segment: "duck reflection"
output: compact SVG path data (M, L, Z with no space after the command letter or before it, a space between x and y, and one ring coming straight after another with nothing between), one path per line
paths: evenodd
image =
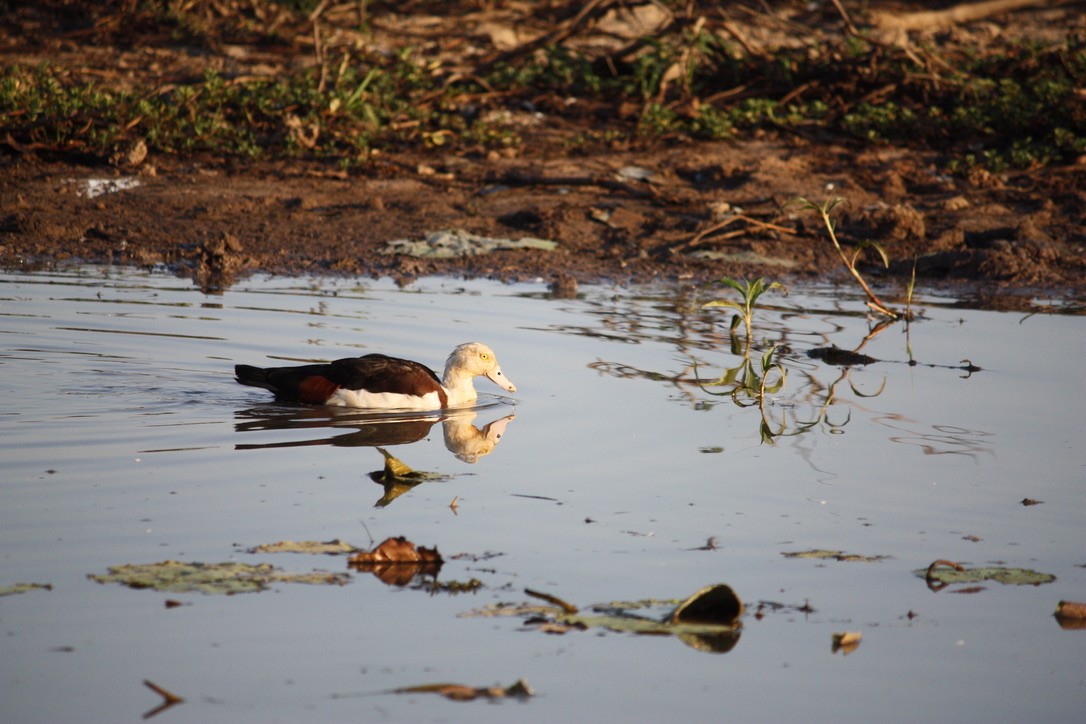
M289 430L294 431L318 430L323 433L317 437L261 443L240 443L235 445L236 450L248 450L328 445L339 447L378 447L410 444L426 438L435 424L441 422L446 448L462 461L472 464L494 451L515 415L511 413L494 420L480 428L474 423L480 413L473 409L421 415L417 413L380 413L352 411L340 411L336 409L269 405L236 411L235 431L242 433ZM338 432L345 427L351 431Z

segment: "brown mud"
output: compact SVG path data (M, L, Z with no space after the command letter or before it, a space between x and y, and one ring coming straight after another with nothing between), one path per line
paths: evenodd
M345 170L333 162L155 154L110 163L28 147L0 136L0 266L25 268L71 261L167 265L208 289L222 288L248 273L386 275L401 281L434 274L521 280L611 281L686 280L701 284L724 276L849 281L817 215L791 203L798 197L847 200L835 213L842 243L872 240L884 246L892 264L884 270L872 255L863 272L892 299L900 297L915 266L920 285L950 285L988 306L1026 306L1033 295L1082 303L1086 295L1086 158L1067 165L958 177L942 173L943 149L865 143L785 130L708 143L667 136L580 153L567 140L593 127L592 113L525 114L518 147L501 150L423 148L376 152L365 164ZM113 82L165 83L199 76L209 66L233 73L268 72L307 60L312 48L280 48L273 54L235 45L193 54L182 48L148 47L116 30L94 45L24 9L3 21L3 63L44 60ZM519 249L445 259L384 253L387 242L452 228L499 238L535 237L557 242L557 250ZM986 18L983 33L1043 33L1053 23L1052 9ZM137 178L132 188L91 196L84 180ZM465 26L465 18L428 15L429 38ZM967 24L940 35L942 43L976 43L978 28ZM374 27L400 29L423 20L407 12L387 15ZM461 34L475 38L480 31L474 26Z

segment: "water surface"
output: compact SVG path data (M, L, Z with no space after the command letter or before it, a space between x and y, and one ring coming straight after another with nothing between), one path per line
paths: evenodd
M176 277L129 269L85 268L0 275L0 455L0 586L36 582L53 587L0 598L0 707L10 721L123 721L136 719L161 701L140 682L149 679L187 699L160 716L162 721L816 720L1080 720L1086 712L1085 631L1062 630L1051 614L1061 599L1086 600L1084 326L1082 316L975 311L933 294L921 299L922 318L875 333L852 292L820 286L767 297L756 317L752 361L776 343L786 385L759 404L709 383L744 361L732 351L725 312L698 310L706 295L669 287L586 287L575 301L552 299L543 285L425 279L403 290L386 281L254 277L220 296L206 296ZM284 364L382 351L440 366L454 345L474 338L492 345L518 392L512 398L482 379L478 408L451 417L412 415L387 420L273 403L265 392L233 383L233 363ZM345 540L361 548L400 535L445 555L439 580L481 581L476 593L433 594L356 572L347 586L275 585L269 592L224 596L134 590L87 579L113 566L166 560L267 562L291 571L348 571L343 557L247 553L253 546L284 540ZM706 653L674 637L643 637L594 629L546 635L520 617L474 617L486 605L527 601L525 587L580 605L683 597L717 581L731 585L748 605L738 642L728 653ZM951 587L934 593L914 572L939 559L1027 568L1057 576L1046 585ZM526 702L451 702L431 694L387 695L389 689L449 681L477 686L508 685L522 677L538 694ZM389 499L368 474L383 467L379 444L415 469L444 475ZM860 351L880 361L844 369L807 356L807 350L830 345ZM883 558L874 562L797 559L783 555L815 548ZM862 631L862 645L847 656L831 651L831 636L840 631Z

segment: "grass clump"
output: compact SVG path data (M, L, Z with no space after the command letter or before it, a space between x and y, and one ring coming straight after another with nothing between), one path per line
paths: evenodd
M164 154L215 152L250 158L310 156L355 159L373 148L504 148L522 141L490 112L539 108L546 116L571 118L577 130L559 143L589 151L594 144L642 144L675 139L717 140L752 134L785 132L934 148L944 152L949 171L967 173L976 166L995 171L1070 162L1086 153L1086 112L1078 90L1086 73L1086 39L1072 34L1053 46L1012 39L981 49L906 49L874 43L857 34L797 34L797 47L750 46L730 30L725 13L669 3L671 20L658 31L616 49L575 42L594 30L588 21L527 52L484 56L450 52L448 43L409 40L422 46L375 49L363 2L356 13L332 12L338 4L306 0L251 0L221 3L146 0L136 3L58 3L57 40L73 24L88 44L126 48L135 43L223 59L223 47L275 48L283 63L261 76L209 72L201 78L165 82L151 73L102 74L100 78L122 78L114 85L84 82L57 66L7 65L0 73L0 118L14 143L46 150L106 156L138 138ZM440 10L451 15L478 13L476 5L446 3ZM555 8L538 8L523 15L534 21ZM427 4L400 13L439 12Z

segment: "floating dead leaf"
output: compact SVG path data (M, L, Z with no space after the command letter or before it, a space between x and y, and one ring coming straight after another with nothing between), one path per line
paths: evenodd
M519 616L525 618L525 623L547 633L564 633L572 629L603 628L616 632L649 635L674 635L686 644L698 650L722 654L734 647L740 636L740 618L744 605L731 588L720 583L706 587L684 600L652 600L598 604L590 607L591 613L583 613L580 609L551 595L528 591L530 595L547 601L550 605L528 604L497 604L462 615L469 616ZM633 613L664 607L672 609L659 618Z
M443 581L431 580L417 581L412 587L413 590L421 590L431 594L443 593L450 595L457 595L461 593L473 593L483 588L484 586L481 580L473 577L465 581L451 580L453 581Z
M1008 585L1042 585L1056 580L1055 575L1034 571L1029 569L991 566L970 569L951 561L941 559L932 563L928 568L914 571L915 575L925 579L932 590L940 590L948 585L965 584L975 584L989 580Z
M338 539L325 542L311 541L293 541L287 540L269 544L262 544L248 550L249 553L293 553L338 555L356 552L358 549Z
M26 583L21 583L8 586L0 587L0 596L14 595L24 593L34 589L52 590L52 584Z
M383 582L389 585L405 586L417 575L437 576L444 561L436 548L430 549L413 544L404 537L389 537L370 552L363 551L352 556L347 564L360 572L372 573Z
M1068 629L1086 629L1086 603L1061 600L1058 604L1054 614L1061 628Z
M478 688L460 684L444 683L423 685L393 689L390 693L404 694L409 693L434 693L455 701L469 701L481 698L496 700L507 698L514 698L525 699L534 695L533 689L522 679L518 679L513 685L504 688L499 686Z
M841 651L843 655L848 655L859 647L862 637L862 632L842 632L832 634L832 652L835 653Z
M868 556L856 554L847 554L841 551L826 550L820 549L813 549L808 551L788 552L782 552L782 555L788 558L821 559L828 559L851 562L876 562L890 558L890 556Z
M722 584L714 584L700 590L679 604L669 617L668 622L672 624L690 624L735 625L744 612L744 604L729 586Z
M345 585L350 579L349 574L316 571L308 573L287 573L268 564L249 564L233 562L215 563L190 563L169 560L150 564L128 564L109 568L109 574L90 574L89 578L100 583L119 583L135 589L150 589L162 592L187 593L201 593L215 595L255 592L266 590L271 583L300 583L316 585Z
M447 479L451 476L442 474L415 470L379 446L377 450L384 456L385 464L383 470L371 472L369 476L375 482L382 485L385 491L384 495L375 503L375 507L385 507L398 497L424 482L433 482Z

